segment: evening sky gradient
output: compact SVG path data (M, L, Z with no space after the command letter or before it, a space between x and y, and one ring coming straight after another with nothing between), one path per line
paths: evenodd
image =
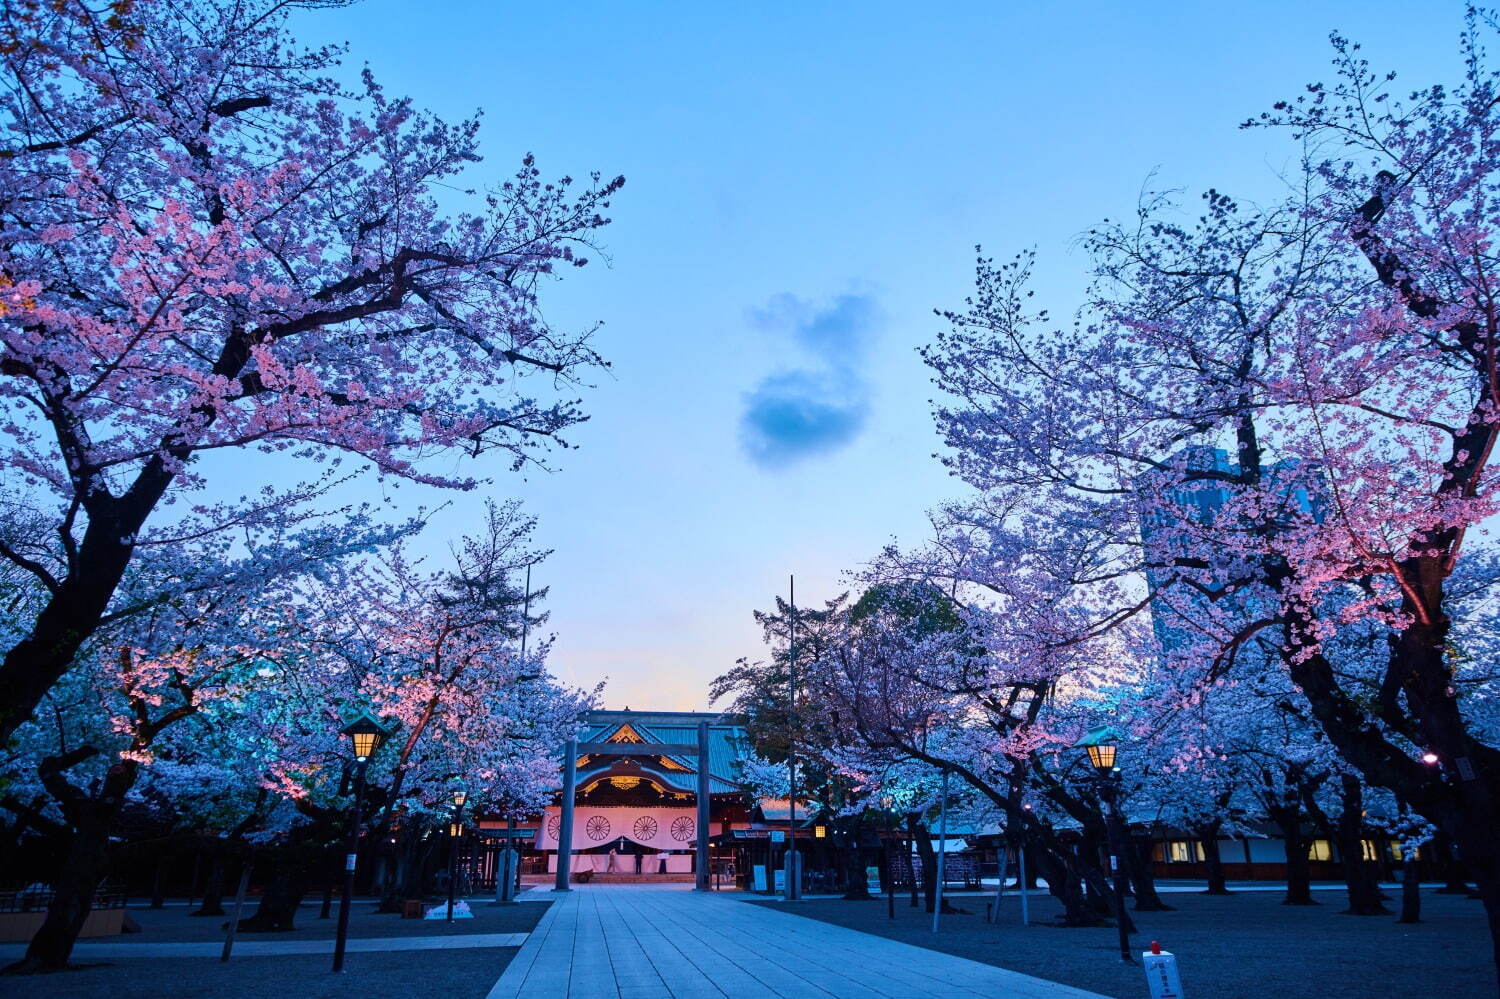
M1252 200L1273 198L1298 152L1289 135L1237 127L1314 79L1331 79L1329 29L1360 39L1373 64L1416 86L1455 78L1462 7L1451 3L1287 2L1245 4L546 3L374 0L347 10L301 14L297 29L308 42L349 41L349 71L367 61L386 88L453 119L484 108L483 162L470 179L501 181L530 150L545 174L627 176L604 236L610 255L545 290L549 321L573 327L604 320L595 345L614 365L583 397L593 420L569 435L579 449L554 456L555 473L510 474L498 460L467 467L494 480L488 495L524 499L553 555L533 580L550 587L555 671L584 686L607 677L606 707L701 709L709 680L739 657L763 654L750 611L768 607L795 571L799 603L825 599L847 587L841 576L893 540L920 542L930 506L964 491L936 463L928 376L915 351L942 326L932 309L960 307L972 284L975 243L998 257L1037 248L1037 300L1066 320L1082 299L1087 262L1076 240L1095 221L1131 212L1143 187L1182 188L1189 211L1207 186ZM438 556L475 521L484 492L453 497L419 546ZM372 480L364 488L408 508L444 500L409 484L396 492Z

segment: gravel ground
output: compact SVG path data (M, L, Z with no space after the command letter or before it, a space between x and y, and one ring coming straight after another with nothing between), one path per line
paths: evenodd
M1343 893L1318 892L1322 904L1312 907L1281 906L1279 892L1243 892L1228 898L1176 893L1164 898L1177 911L1133 914L1140 932L1130 939L1137 956L1154 939L1178 957L1185 995L1215 999L1263 999L1269 995L1294 999L1460 999L1495 995L1496 980L1481 902L1462 897L1423 892L1423 923L1398 925L1394 916L1358 917L1340 915ZM939 934L930 933L930 916L898 896L895 921L888 920L886 902L809 901L789 904L772 901L753 903L922 946L1122 999L1139 999L1147 993L1142 969L1120 962L1115 928L1065 929L1046 924L1062 911L1050 896L1031 896L1031 927L1020 925L1019 900L1013 894L1002 901L1000 924L985 923L985 896L955 895L952 903L970 914L943 916Z
M475 918L452 921L404 919L397 914L377 914L375 900L355 898L350 915L350 938L517 932L529 932L545 911L547 903L529 901L512 906L491 906L488 898L478 896L467 900ZM144 932L108 938L112 942L141 944L165 941L223 941L228 917L190 917L187 906L171 904L157 911L134 904L127 909ZM236 940L301 940L332 939L336 934L339 903L335 899L329 919L318 919L321 900L305 901L295 920L296 929L290 932L238 934ZM246 899L244 915L253 915L256 899ZM232 899L225 904L226 913L233 911ZM430 901L429 906L444 904ZM537 894L528 892L522 898Z
M330 969L338 906L329 920L317 920L319 903L304 904L293 932L239 935L237 941L329 940L328 954L233 957L228 965L213 958L115 958L94 960L76 954L77 968L55 974L0 977L0 995L7 999L168 999L368 999L372 996L432 995L435 983L441 983L440 994L458 999L483 999L519 948L461 948L419 951L353 952L347 954L344 973L335 977ZM407 919L374 913L374 900L358 899L351 911L350 939L364 938L529 932L545 912L551 899L501 907L479 897L469 901L476 918L452 922ZM94 939L134 944L223 940L225 917L189 917L187 906L171 905L161 910L131 907L129 911L143 929L140 933Z
M356 953L347 955L344 973L336 976L330 972L331 955L304 955L232 959L228 965L213 959L145 958L117 959L56 974L0 977L0 994L9 999L266 999L347 999L439 995L456 999L483 999L516 952L516 947L412 952Z

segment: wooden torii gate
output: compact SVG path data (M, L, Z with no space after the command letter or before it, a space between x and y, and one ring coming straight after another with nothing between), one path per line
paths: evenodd
M695 891L710 891L709 855L710 795L709 754L709 722L703 721L698 723L696 744L584 742L569 740L564 747L562 807L558 841L558 859L554 891L569 891L577 772L578 755L693 756L697 758L697 805L695 879Z

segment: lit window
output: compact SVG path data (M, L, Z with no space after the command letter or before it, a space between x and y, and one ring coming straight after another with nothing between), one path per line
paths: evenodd
M1308 854L1309 859L1313 861L1330 861L1332 858L1332 852L1330 840L1325 839L1316 839L1310 844Z
M1362 859L1365 861L1377 861L1381 859L1379 845L1373 840L1366 839L1361 841L1362 849Z
M1190 848L1191 844L1187 841L1173 841L1169 844L1171 862L1178 863L1184 863L1191 862Z

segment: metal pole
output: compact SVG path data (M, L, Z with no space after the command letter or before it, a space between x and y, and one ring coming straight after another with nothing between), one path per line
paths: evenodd
M565 744L563 764L563 785L561 817L558 841L558 859L554 892L570 891L571 844L573 836L574 804L576 781L577 739L571 739Z
M1111 857L1111 866L1114 877L1114 891L1120 953L1123 962L1135 964L1130 949L1125 906L1125 896L1128 882L1122 860L1124 840L1122 833L1122 824L1117 805L1117 787L1108 775L1100 774L1102 794L1107 810L1107 832Z
M940 842L936 868L936 889L931 932L937 932L939 927L939 919L943 905L943 895L945 871L946 837L946 814L949 784L949 770L945 767L943 774L942 796L940 810Z
M1024 829L1022 833L1023 838L1018 851L1019 865L1019 878L1018 887L1020 891L1022 921L1024 925L1029 925L1029 912L1027 888Z
M367 761L361 760L356 763L356 788L355 801L351 815L345 862L345 876L342 893L333 963L333 972L338 973L343 971L344 959L356 869L357 850L366 777Z
M1000 904L1003 897L1004 882L1009 869L1013 847L1006 847L999 855L996 891L988 909L987 922L998 922L1000 910Z
M529 625L529 609L531 566L528 563L526 571L525 591L523 595L523 630L520 649L521 657L525 657Z
M709 742L710 730L708 721L699 721L697 728L698 758L697 763L697 822L695 891L710 891L709 874L709 863L710 803L711 793L709 763Z
M787 855L786 901L800 899L800 867L796 844L796 768L795 747L796 705L796 612L794 575L789 575L790 628L789 633L789 709L788 726L789 810L789 843Z
M455 901L455 864L458 847L458 825L462 810L462 806L456 806L454 812L452 821L450 825L449 836L450 846L448 862L447 908L446 921L451 922L453 918L453 912Z
M221 954L221 962L228 963L240 920L251 872L251 858L247 855L241 872L232 916L228 925L225 942Z

